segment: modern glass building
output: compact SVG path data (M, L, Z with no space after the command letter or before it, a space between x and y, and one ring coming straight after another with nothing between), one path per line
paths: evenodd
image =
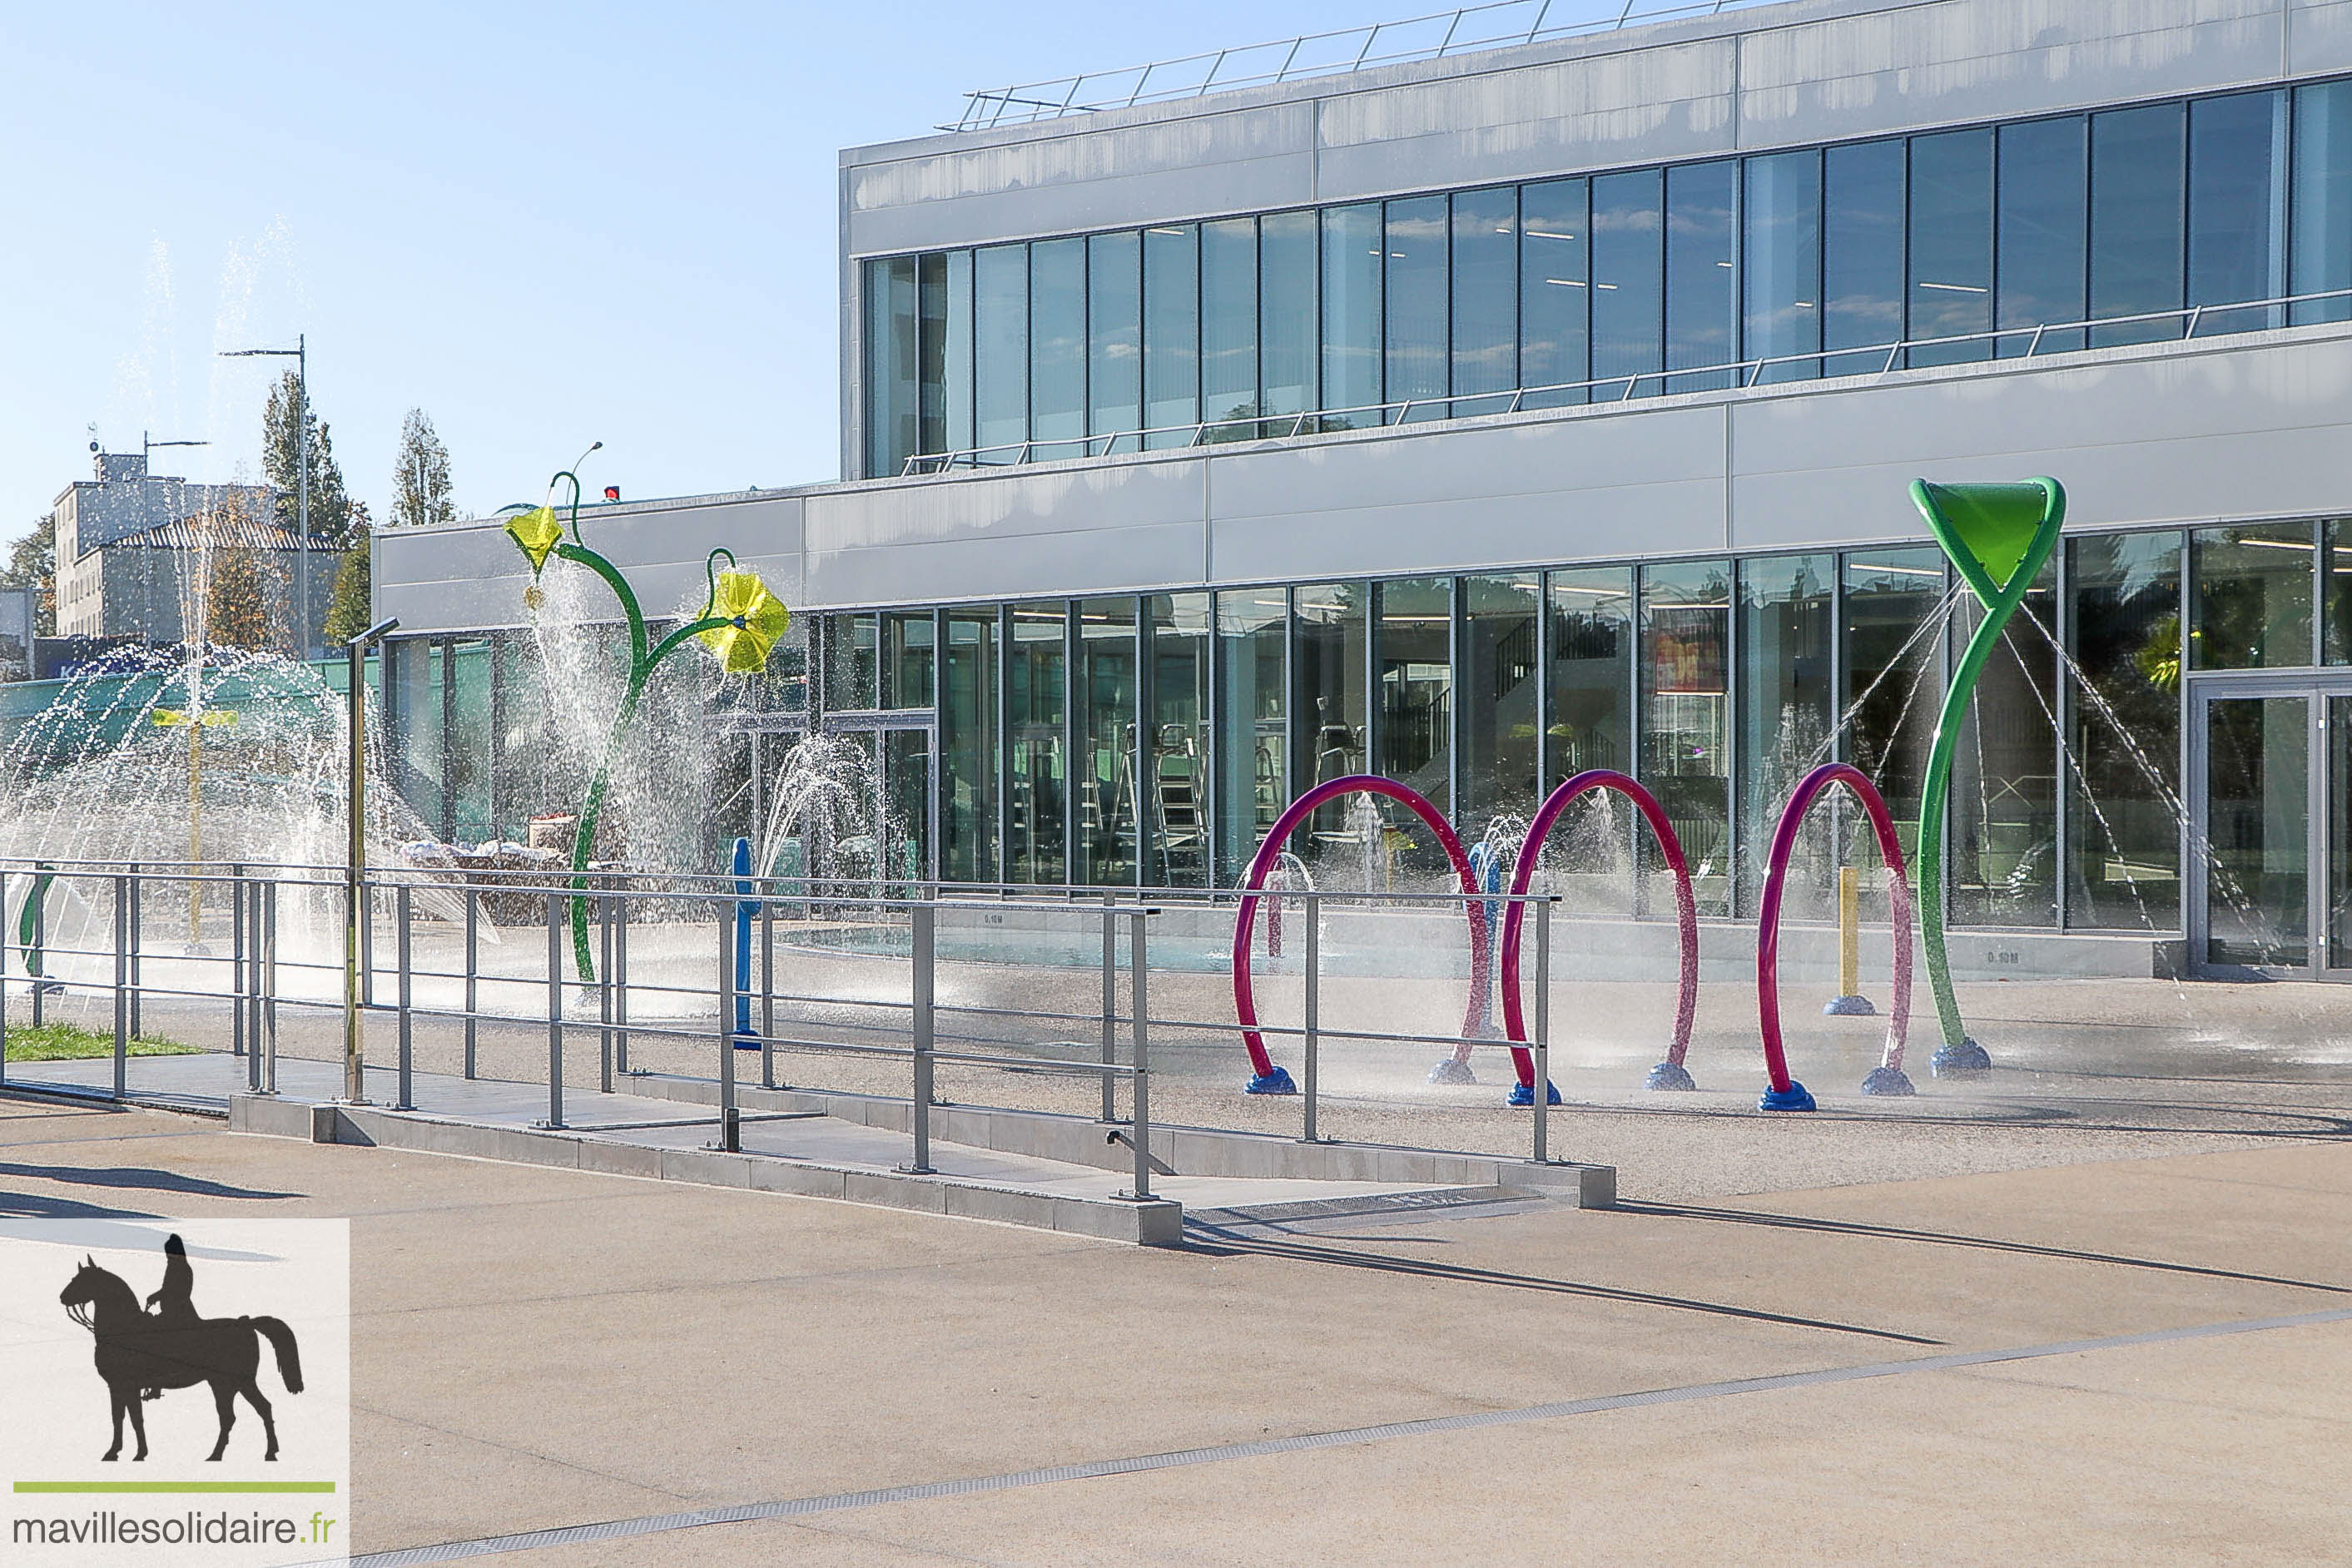
M1706 16L931 136L843 154L843 482L592 509L597 541L663 600L693 596L713 545L760 567L801 613L802 638L771 670L643 742L708 748L709 852L760 819L784 750L822 731L869 747L915 867L950 884L1228 887L1283 805L1314 782L1366 770L1412 784L1472 834L1584 767L1634 773L1666 803L1714 916L1751 916L1780 804L1814 763L1853 761L1914 818L1937 701L1974 612L1904 497L1908 479L2061 479L2072 495L2069 531L1987 677L1962 742L1948 827L1952 924L1993 933L2169 933L2203 972L2352 973L2352 5L2301 0L1789 1ZM513 837L549 800L528 687L520 562L493 521L378 537L377 607L404 620L387 688L418 805L451 838ZM1352 830L1339 813L1301 834L1301 854L1344 852Z

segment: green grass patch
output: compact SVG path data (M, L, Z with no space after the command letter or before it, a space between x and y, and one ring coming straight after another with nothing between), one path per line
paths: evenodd
M111 1032L100 1033L73 1024L51 1021L37 1026L11 1022L6 1032L6 1059L10 1061L41 1062L111 1058L114 1047ZM146 1057L195 1054L197 1048L167 1039L142 1037L131 1040L128 1048L131 1056Z

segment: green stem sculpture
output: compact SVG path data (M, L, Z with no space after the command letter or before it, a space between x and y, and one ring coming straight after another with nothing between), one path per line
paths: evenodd
M2064 510L2064 491L2057 480L2042 477L2023 483L1939 485L1918 479L1911 487L1912 498L1936 538L1986 612L1958 663L1938 717L1923 788L1916 867L1926 963L1945 1042L1932 1058L1937 1076L1989 1071L1990 1057L1966 1032L1951 983L1946 945L1943 899L1945 821L1950 777L1960 725L1986 663L2059 539Z
M790 623L789 612L755 574L739 571L731 551L715 548L705 560L709 593L702 614L653 644L636 595L615 565L583 542L579 531L580 481L567 469L550 480L551 494L559 481L570 480L569 541L551 504L513 517L506 528L530 562L534 581L526 600L537 605L537 581L550 555L587 567L611 586L625 613L630 635L630 660L625 690L612 723L575 828L569 888L584 896L596 831L614 759L653 672L667 656L695 638L702 641L729 673L753 673L764 668L768 653ZM570 922L576 971L583 982L594 980L586 898L576 895L570 902ZM723 556L729 570L716 569Z

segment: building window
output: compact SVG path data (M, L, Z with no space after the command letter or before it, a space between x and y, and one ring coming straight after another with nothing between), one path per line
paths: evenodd
M1193 426L1200 417L1200 296L1198 229L1193 225L1157 226L1145 230L1142 237L1144 392L1146 422L1153 432L1145 444L1151 447L1191 446Z
M1743 917L1755 914L1780 809L1810 769L1831 759L1835 721L1832 676L1836 558L1824 553L1756 559L1739 563L1737 637L1738 771L1740 782L1739 902ZM1833 914L1834 870L1839 861L1829 813L1810 817L1791 868L1787 910L1801 919Z
M1522 385L1563 389L1532 394L1522 402L1525 408L1584 404L1590 394L1580 384L1590 376L1590 269L1589 183L1581 178L1526 185L1521 190L1520 359Z
M1450 308L1452 414L1464 416L1507 411L1513 400L1507 395L1465 398L1465 394L1507 394L1521 384L1517 361L1518 192L1516 186L1458 194L1452 200Z
M1021 461L1020 445L1028 438L1029 309L1028 249L1024 245L991 247L976 251L974 318L976 443L982 450L982 461L1001 463Z
M1201 225L1202 418L1212 426L1203 437L1211 442L1255 439L1258 386L1257 235L1254 217Z
M1998 137L1998 325L2007 332L1997 344L2002 358L2082 348L2081 330L2035 333L2033 328L2082 320L2086 315L2087 174L2087 121L2080 116L2000 127Z
M1592 373L1594 379L1654 375L1662 367L1664 322L1664 183L1662 171L1651 170L1596 177L1591 183L1592 332ZM1595 400L1612 400L1643 392L1642 384L1604 384L1594 387ZM1648 390L1658 390L1654 378Z
M1822 191L1821 153L1811 150L1748 159L1745 165L1744 226L1745 358L1789 362L1762 365L1755 378L1758 384L1809 379L1821 374L1821 360L1790 357L1816 354L1822 345Z
M2294 93L2293 261L2292 289L2297 296L2352 289L2352 80L2298 87ZM2352 296L2298 303L2292 317L2295 324L2352 320Z
M1739 308L1736 262L1738 234L1736 216L1737 162L1679 165L1668 170L1666 183L1666 363L1669 369L1728 365L1738 358ZM1737 384L1739 378L1728 370L1668 377L1666 391L1682 392L1717 389Z
M2095 318L2179 310L2184 296L2185 106L2174 103L2100 113L2092 117L2090 309ZM2156 320L2093 328L2092 345L2101 347L2159 341L2181 335L2180 320L2160 315Z
M1715 560L1644 565L1641 570L1642 778L1664 806L1690 863L1702 912L1727 914L1729 886L1729 679L1730 563Z
M1220 592L1213 598L1217 644L1215 682L1220 766L1213 795L1217 837L1216 878L1222 884L1237 884L1260 842L1292 797L1287 744L1286 590L1277 587Z
M1092 237L1087 242L1088 433L1097 437L1117 437L1142 427L1142 293L1140 235L1130 232ZM1136 450L1135 441L1096 440L1088 443L1089 455Z
M1837 375L1875 373L1889 367L1886 349L1905 336L1906 165L1905 144L1898 139L1826 149L1824 156L1824 348L1876 351L1831 356L1824 374Z
M1311 210L1267 216L1260 221L1260 411L1266 416L1289 416L1287 422L1271 422L1263 427L1267 436L1286 436L1300 432L1296 416L1318 407L1318 216Z
M1324 405L1338 412L1325 415L1324 430L1369 427L1381 424L1382 378L1382 227L1381 209L1377 203L1324 209L1321 218L1321 368Z
M1084 455L1087 415L1087 251L1084 240L1069 239L1036 243L1030 247L1031 438L1039 444L1031 458L1042 461Z
M1016 605L1010 613L1006 674L1006 881L1047 885L1066 880L1065 838L1067 817L1066 638L1068 622L1064 604Z
M864 288L866 321L866 472L870 478L898 474L908 458L919 450L919 331L916 258L904 257L866 265Z
M2068 736L2070 861L2067 924L2077 929L2177 930L2179 921L2179 825L2173 804L2178 795L2181 686L2181 536L2177 532L2083 537L2069 542L2069 642L2080 681Z
M1145 880L1159 886L1199 887L1209 878L1210 778L1214 751L1210 725L1210 596L1205 591L1148 596L1145 600L1149 718L1145 747L1147 762L1146 801L1154 831L1151 859Z
M1132 885L1137 879L1139 812L1137 700L1139 673L1137 602L1125 597L1083 600L1077 607L1076 694L1078 740L1073 794L1076 816L1075 882L1097 886Z
M1909 241L1910 273L1908 336L1913 339L1962 338L1990 331L1992 322L1992 134L1987 129L1916 137L1911 142ZM1910 362L1915 367L1990 360L1992 344L1980 339L1911 350Z
M2191 666L2200 670L2302 667L2314 663L2314 592L2315 535L2308 522L2201 529L2191 533L2194 616L2191 636Z
M1462 829L1466 838L1478 838L1488 820L1501 814L1531 816L1539 800L1539 731L1541 579L1536 573L1462 578L1459 586L1462 621L1456 664L1461 686L1459 742Z
M2190 107L2188 170L2188 304L2205 307L2280 298L2285 291L2285 182L2279 177L2287 155L2287 97L2271 90L2199 100ZM2198 335L2252 331L2284 323L2279 309L2208 310L2198 314Z
M1444 418L1448 409L1439 401L1448 395L1449 288L1448 202L1444 196L1389 202L1385 209L1386 277L1386 388L1390 401L1424 400L1417 406L1397 412L1396 417L1412 420Z

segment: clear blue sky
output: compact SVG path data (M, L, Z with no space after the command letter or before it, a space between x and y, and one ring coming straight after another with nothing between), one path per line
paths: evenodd
M81 5L0 10L0 183L11 238L0 251L0 542L24 533L70 480L89 477L89 424L110 450L137 450L142 432L215 445L158 456L158 470L217 480L256 473L261 406L274 361L219 361L215 349L310 342L312 395L352 491L385 517L399 423L409 406L426 409L451 451L461 512L539 497L547 476L596 438L607 443L583 478L635 498L836 478L836 149L918 134L957 111L962 91L1422 13L1413 0L1196 0L1179 7L1044 0L1015 5L903 0L892 5ZM1561 0L1555 16L1594 11L1593 0Z

